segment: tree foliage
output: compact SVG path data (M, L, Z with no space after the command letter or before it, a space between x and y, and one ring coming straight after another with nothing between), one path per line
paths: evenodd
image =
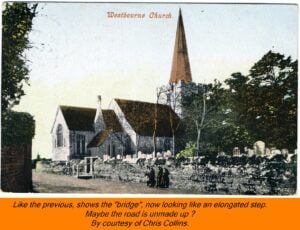
M221 124L224 111L224 108L226 97L225 98L226 90L222 86L222 85L219 81L215 81L214 84L203 84L199 92L190 95L184 99L184 106L186 106L188 112L187 113L184 121L186 130L186 136L196 142L197 155L201 155L200 154L202 148L202 154L204 151L204 145L210 144L212 142L207 142L207 138L209 134L208 130L216 130Z
M196 148L196 144L192 142L188 142L185 148L186 149L184 149L177 154L177 158L183 158L192 157L194 156L197 149Z
M230 153L234 147L239 147L242 152L244 147L252 147L254 142L258 140L264 141L268 147L275 147L279 149L287 148L292 152L297 146L297 62L281 54L270 51L255 63L249 71L249 75L244 75L240 73L233 73L230 78L225 80L225 87L218 82L212 84L204 85L203 91L196 95L192 95L189 99L187 120L185 120L186 132L188 139L200 143L199 148L202 148L202 152L211 151L209 152L222 151ZM202 136L198 139L199 129ZM197 123L202 125L197 127ZM204 104L206 108L204 112Z
M297 128L297 61L292 61L290 57L286 57L281 54L270 51L257 62L253 66L250 70L248 76L244 76L237 72L224 82L230 87L230 96L232 109L236 115L234 121L239 126L244 126L250 135L252 140L263 140L269 147L288 148L292 149L296 148Z
M3 12L2 21L2 91L1 97L2 105L2 112L14 105L19 103L20 99L24 94L23 85L28 83L29 78L28 76L29 70L27 64L27 60L24 51L30 48L30 45L28 35L32 28L32 21L36 14L37 4L17 3L5 3Z
M2 114L2 120L1 131L2 135L1 140L1 146L4 147L8 147L25 145L31 143L33 136L34 138L35 132L35 122L33 118L30 114L21 112L7 111L9 112L3 113Z

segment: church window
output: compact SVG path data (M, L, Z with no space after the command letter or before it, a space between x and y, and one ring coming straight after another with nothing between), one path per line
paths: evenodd
M73 133L71 133L70 138L70 142L71 144L75 143L75 134Z
M166 150L170 150L171 148L171 146L170 139L166 138L164 142L164 149Z
M77 154L80 154L80 149L81 151L80 146L80 135L76 135L76 146Z
M61 124L59 124L57 128L57 133L56 131L57 139L57 147L62 147L63 145L63 129Z
M129 136L126 136L125 139L125 152L126 154L130 154L131 152L131 141Z
M113 143L112 148L112 157L116 157L116 147Z
M81 150L82 154L85 154L85 137L83 134L81 137L82 151Z

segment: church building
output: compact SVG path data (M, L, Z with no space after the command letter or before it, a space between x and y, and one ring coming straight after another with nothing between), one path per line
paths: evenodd
M179 13L170 79L168 84L158 88L159 94L158 103L153 103L121 99L113 99L106 110L101 107L101 96L98 96L97 108L89 108L66 106L58 106L54 122L51 130L52 140L52 161L65 161L73 159L82 159L87 156L93 156L102 158L106 155L112 158L123 157L127 155L132 155L137 156L138 152L142 152L146 154L152 154L155 149L156 152L171 151L177 132L174 128L178 126L185 113L183 102L185 96L198 91L200 86L192 82L192 78L189 61L183 21L181 11Z
M160 92L159 103L169 105L177 114L181 119L184 118L186 112L185 103L187 98L193 94L198 94L202 88L202 84L197 84L192 81L192 77L188 55L188 51L185 33L182 15L179 9L179 14L177 26L176 37L175 41L173 57L171 73L169 81L167 85L158 88L158 92Z

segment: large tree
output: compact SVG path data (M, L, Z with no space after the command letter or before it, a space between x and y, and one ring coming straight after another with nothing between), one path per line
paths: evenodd
M261 140L266 142L269 147L286 148L292 149L296 148L297 128L297 61L292 61L291 57L286 57L281 54L270 51L252 66L247 77L239 73L235 73L230 78L225 81L230 88L232 109L235 114L235 124L239 126L244 126L253 140Z
M28 84L29 76L28 78L29 71L26 57L24 51L30 48L30 43L28 37L28 35L32 28L32 21L36 14L37 4L17 3L4 3L2 15L2 85L1 101L2 103L2 113L14 105L18 104L21 98L24 94L23 85Z

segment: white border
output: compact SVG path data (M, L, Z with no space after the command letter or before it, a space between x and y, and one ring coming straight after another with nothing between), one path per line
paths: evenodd
M198 194L135 194L104 194L100 193L94 194L77 194L55 193L14 193L0 192L0 198L254 198L252 199L261 198L268 198L266 199L274 198L278 199L283 198L287 198L292 199L300 197L299 184L300 186L300 170L299 168L300 164L298 155L297 164L297 190L296 195L286 196L271 196L255 195L251 196L239 195L216 195L212 194L208 195ZM99 1L69 0L57 1L53 0L43 1L35 1L13 0L9 2L18 2L22 1L27 2L70 2L83 2L90 3L94 2L105 3L153 3L176 4L182 3L189 4L187 3L220 4L224 4L228 3L235 4L296 4L298 7L298 47L299 45L299 11L298 0L267 0L263 1L259 0L240 0L236 2L232 0L216 0L218 1L210 0L203 1L201 0L176 1L156 0L139 0L141 1L133 0L117 0ZM297 126L298 136L300 130L297 122ZM300 84L298 79L298 91L299 93ZM1 12L2 10L2 4L3 0L0 0L1 4ZM2 17L0 17L0 22L2 26ZM298 63L299 61L299 47L298 49ZM300 104L298 95L298 109ZM297 144L299 150L299 139ZM2 30L0 33L2 39ZM298 114L298 122L299 120L299 112ZM298 70L299 68L299 62L298 64ZM1 164L1 158L0 161Z

